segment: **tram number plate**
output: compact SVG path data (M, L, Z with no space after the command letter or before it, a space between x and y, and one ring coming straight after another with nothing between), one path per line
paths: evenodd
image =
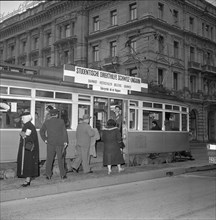
M216 164L216 156L209 156L209 163L211 163Z

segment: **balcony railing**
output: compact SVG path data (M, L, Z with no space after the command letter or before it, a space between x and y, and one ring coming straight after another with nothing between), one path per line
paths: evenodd
M214 66L208 65L204 65L203 64L202 69L204 72L208 72L215 73L216 75L216 67Z
M191 69L201 70L202 68L201 69L201 64L197 62L191 61L189 61L188 64L188 68Z
M115 65L117 65L119 62L118 57L116 56L112 57L109 57L104 59L104 66Z

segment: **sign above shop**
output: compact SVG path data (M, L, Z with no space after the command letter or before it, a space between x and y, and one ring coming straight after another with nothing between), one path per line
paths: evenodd
M79 83L91 85L93 86L93 90L101 91L106 92L125 94L128 94L128 91L132 90L133 91L139 91L143 88L147 89L148 88L147 84L141 82L141 78L124 75L93 69L69 65L64 65L64 70L63 77L64 81L65 81L73 79L75 83Z

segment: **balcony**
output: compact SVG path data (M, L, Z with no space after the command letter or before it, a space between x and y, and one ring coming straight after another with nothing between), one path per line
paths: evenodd
M58 40L54 43L54 46L66 44L70 43L68 44L72 44L76 43L77 37L78 36L74 35L69 37L63 38L62 38Z
M191 61L189 61L188 64L188 69L200 71L202 70L201 64L197 62Z
M212 73L216 74L216 67L214 66L208 65L204 65L203 64L202 69L203 72Z
M118 57L116 56L112 57L109 57L104 59L104 63L103 66L106 67L110 66L117 65L119 64Z

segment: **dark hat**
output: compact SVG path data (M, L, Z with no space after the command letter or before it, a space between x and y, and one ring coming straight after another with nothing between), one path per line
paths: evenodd
M90 119L91 118L88 114L84 114L82 119L85 120L86 119Z
M20 115L21 117L24 116L31 115L30 112L27 111L25 112Z
M58 109L53 109L51 110L50 111L50 115L53 116L57 115L58 113Z
M54 109L53 106L49 105L45 108L47 109L52 110Z

